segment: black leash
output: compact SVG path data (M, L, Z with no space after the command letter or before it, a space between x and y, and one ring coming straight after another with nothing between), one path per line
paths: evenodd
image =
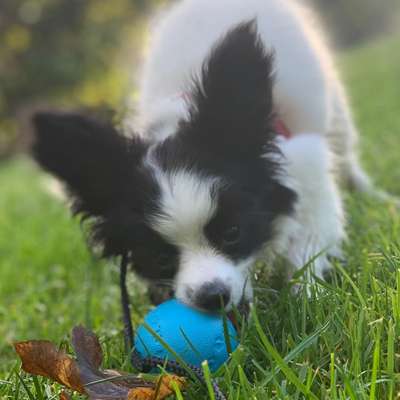
M187 370L176 361L172 360L167 361L158 357L148 357L142 358L136 349L131 350L134 342L134 333L131 320L129 294L127 289L126 280L127 270L129 261L128 257L125 253L122 257L120 267L120 280L121 302L123 314L124 333L125 347L128 354L131 353L131 362L134 368L145 373L149 372L153 369L161 366L179 376L191 377ZM188 364L187 366L198 379L205 384L205 377L202 369L196 366ZM225 396L215 381L216 380L211 381L216 400L226 400Z

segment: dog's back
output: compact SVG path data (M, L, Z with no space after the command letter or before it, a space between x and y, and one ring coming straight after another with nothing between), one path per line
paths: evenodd
M253 19L256 20L259 33L266 47L274 50L276 72L275 101L277 110L293 133L311 132L325 134L329 124L329 110L327 106L329 99L329 91L327 87L333 74L329 58L314 23L312 14L301 8L290 0L219 0L188 0L180 3L160 18L160 23L155 23L149 56L144 69L140 86L141 98L139 106L140 124L145 132L152 125L164 124L164 128L160 131L160 138L174 130L174 124L185 111L184 96L184 92L192 76L197 74L211 49L230 29L239 23Z

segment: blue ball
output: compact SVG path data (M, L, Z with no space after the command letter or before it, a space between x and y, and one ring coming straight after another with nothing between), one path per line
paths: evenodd
M203 361L207 359L211 371L215 371L227 360L229 356L225 339L223 323L223 316L210 314L196 310L176 300L172 299L163 303L151 311L145 318L145 323L149 326L187 363L200 367ZM170 360L176 360L149 331L145 326L141 325L137 330L134 344L137 351L142 357L157 357ZM227 319L227 331L232 351L236 349L238 345L237 333L231 322Z

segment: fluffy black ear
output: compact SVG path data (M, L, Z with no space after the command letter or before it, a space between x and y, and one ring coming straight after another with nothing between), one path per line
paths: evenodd
M134 207L134 194L137 178L136 165L144 150L144 144L126 138L118 133L111 125L104 124L79 114L65 113L38 113L32 118L35 131L35 138L32 150L35 158L42 167L56 176L66 183L74 200L73 208L75 212L82 213L87 216L104 216L120 204L126 202L131 202L130 207Z
M237 26L226 35L214 48L203 66L200 80L196 81L192 93L193 106L191 113L191 124L203 141L210 143L214 148L220 146L226 151L228 146L233 151L244 155L248 153L254 156L254 152L262 152L263 146L274 136L272 127L273 107L272 93L273 85L272 71L273 67L273 54L267 52L258 34L255 20Z

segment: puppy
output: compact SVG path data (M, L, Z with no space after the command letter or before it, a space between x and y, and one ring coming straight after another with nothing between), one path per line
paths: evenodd
M359 165L355 149L357 134L342 86L311 14L291 0L184 0L168 10L155 25L150 52L143 69L139 86L141 95L136 115L128 117L122 134L111 126L80 115L41 113L34 117L36 136L34 155L41 165L65 183L73 201L73 211L90 220L93 243L102 247L104 258L126 255L137 274L149 281L171 283L177 298L194 307L215 312L223 302L227 309L253 297L249 274L252 265L261 253L285 258L293 267L300 268L311 259L314 274L320 278L330 267L330 256L338 256L345 236L345 218L336 180L338 176L349 186L361 190L371 190L370 181Z

